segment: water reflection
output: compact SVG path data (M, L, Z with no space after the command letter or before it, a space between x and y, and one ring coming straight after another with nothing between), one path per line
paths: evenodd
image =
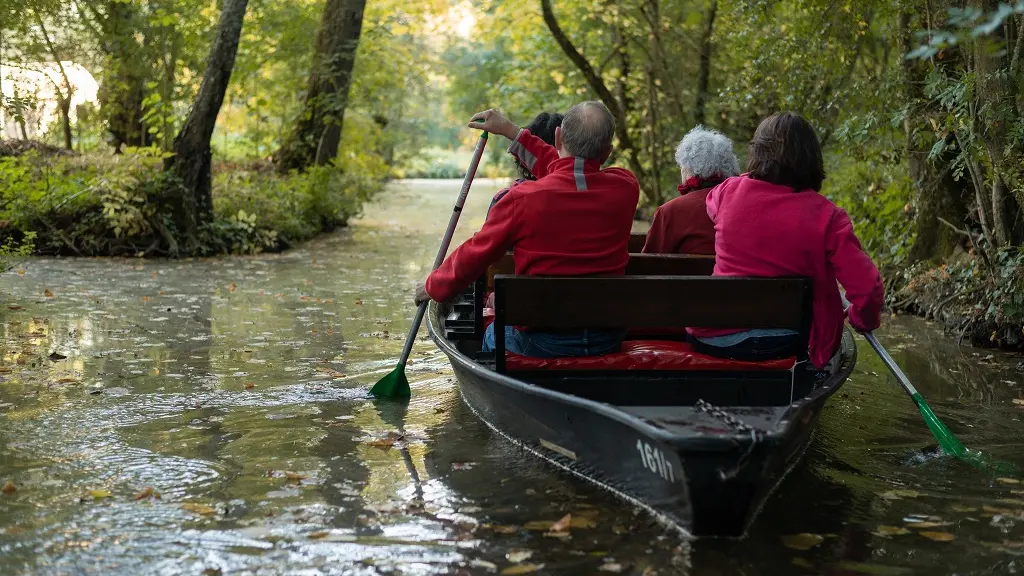
M914 458L933 442L914 408L865 346L850 383L830 402L807 456L768 502L746 541L685 541L595 488L554 471L486 429L461 403L446 360L421 334L408 370L416 394L408 405L374 402L365 390L395 364L411 314L411 287L425 275L458 187L456 182L399 183L350 228L286 254L180 262L88 259L37 259L2 280L7 297L0 350L0 483L11 480L18 490L0 496L0 573L223 574L477 574L533 568L540 574L783 574L1010 573L1024 544L1024 486L1014 478L993 479L947 458ZM967 445L1021 464L1019 358L959 348L923 322L893 319L884 340L933 408ZM457 239L480 226L495 183L475 184ZM548 527L568 513L573 517L570 539L545 536Z

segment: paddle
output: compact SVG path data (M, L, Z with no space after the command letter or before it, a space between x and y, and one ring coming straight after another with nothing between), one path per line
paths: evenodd
M936 415L931 409L923 397L916 389L871 331L861 333L894 376L903 389L911 398L919 410L927 426L946 453L960 459L968 459L968 450L953 434Z
M371 388L370 393L377 398L407 398L411 396L411 390L405 372L405 367L408 361L418 331L427 308L428 302L423 302L418 308L406 340L402 354L396 368L390 373L382 378ZM471 162L449 221L448 226L431 270L436 270L441 264L445 258L474 177L486 145L488 136L488 132L483 132L476 146Z

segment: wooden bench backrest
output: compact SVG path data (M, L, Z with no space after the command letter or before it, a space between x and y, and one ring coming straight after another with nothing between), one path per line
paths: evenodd
M631 254L626 270L626 275L639 276L710 276L713 271L715 260L714 256L693 255L655 254ZM510 275L515 273L515 267L513 257L510 253L505 255L499 261L489 267L487 275L487 291L494 291L494 277L501 274Z
M647 234L645 233L637 233L633 232L630 236L628 247L629 253L640 253L645 245Z
M811 306L811 281L806 278L758 278L691 276L637 276L572 278L498 275L495 279L495 332L497 369L504 372L504 325L525 326L539 330L697 327L710 328L785 328L799 331L805 342L810 332Z

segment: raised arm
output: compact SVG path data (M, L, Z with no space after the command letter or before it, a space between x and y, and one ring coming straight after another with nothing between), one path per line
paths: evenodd
M510 198L505 198L493 205L492 209L481 230L468 239L447 257L440 267L429 275L425 284L425 293L432 299L439 302L447 301L464 290L478 278L484 274L489 266L501 258L513 245L515 238L515 202Z
M490 109L475 115L469 124L470 128L478 129L504 136L511 141L508 151L525 165L537 179L547 174L550 163L559 158L556 149L525 129L521 129L496 110Z
M852 224L847 214L842 209L836 208L829 226L827 241L827 257L835 272L837 279L846 291L845 295L850 303L847 312L850 324L859 331L865 332L879 328L881 311L884 301L884 286L879 272L870 258L863 250L853 230Z

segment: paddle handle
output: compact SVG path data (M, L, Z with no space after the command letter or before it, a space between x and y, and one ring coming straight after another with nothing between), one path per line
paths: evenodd
M886 350L871 332L864 332L862 334L880 358L886 365L906 392L913 398L919 393Z
M431 270L436 270L442 263L446 255L454 234L455 230L481 159L488 139L488 134L485 130L481 135L474 150L471 163L466 174L461 190L454 207L446 231ZM419 305L404 346L399 362L399 366L405 367L409 358L418 332L427 308L428 302Z

